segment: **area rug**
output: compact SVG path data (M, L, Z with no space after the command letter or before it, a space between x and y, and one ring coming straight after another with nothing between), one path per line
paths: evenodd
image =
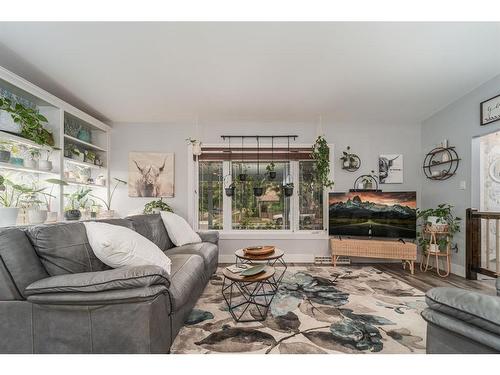
M425 308L424 293L393 277L372 267L339 267L296 266L288 268L272 302L266 320L262 322L234 323L221 292L223 277L221 268L213 277L176 338L171 349L171 353L250 353L273 354L368 353L425 353L426 324L419 313Z

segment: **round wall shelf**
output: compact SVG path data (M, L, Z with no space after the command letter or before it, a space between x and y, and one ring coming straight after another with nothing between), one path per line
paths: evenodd
M460 159L456 151L454 146L450 147L437 147L427 153L424 159L423 166L424 173L427 178L433 180L446 180L455 175L458 168Z

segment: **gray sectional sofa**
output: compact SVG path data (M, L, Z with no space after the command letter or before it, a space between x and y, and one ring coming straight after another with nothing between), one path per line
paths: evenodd
M500 353L500 279L496 279L497 297L457 288L442 287L429 290L426 295L427 308L422 313L423 318L427 321L427 353L434 354L448 354L471 353L479 354L486 353Z
M214 232L200 233L203 243L174 247L171 242L159 215L138 215L126 219L106 220L107 223L129 227L157 244L173 262L170 276L158 266L147 266L111 269L95 257L88 243L84 224L76 222L18 228L0 228L0 353L168 353L173 341L218 265L218 234Z

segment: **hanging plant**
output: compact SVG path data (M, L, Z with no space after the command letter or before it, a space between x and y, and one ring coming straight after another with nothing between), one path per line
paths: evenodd
M322 136L318 136L315 143L312 148L312 152L311 154L315 162L315 181L322 186L329 188L333 187L334 182L329 179L330 171L329 148L326 139Z
M266 171L267 169L268 175L270 180L274 180L276 177L275 164L273 161L266 166Z
M0 110L4 110L10 114L14 122L21 125L21 136L34 142L40 145L54 146L54 139L52 133L45 128L43 124L48 122L48 120L36 110L31 108L28 108L18 103L14 104L8 98L0 98Z
M294 188L294 184L290 182L283 185L283 191L285 196L288 197L292 196L293 194Z

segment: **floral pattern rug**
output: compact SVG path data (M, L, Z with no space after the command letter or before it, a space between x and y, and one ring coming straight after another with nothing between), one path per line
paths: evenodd
M397 279L372 267L293 266L288 269L271 304L266 320L262 322L237 323L232 319L222 295L222 268L213 277L176 338L171 349L171 353L250 353L273 354L372 353L425 353L426 324L419 313L425 308L424 293ZM255 311L250 310L246 313L254 315Z

